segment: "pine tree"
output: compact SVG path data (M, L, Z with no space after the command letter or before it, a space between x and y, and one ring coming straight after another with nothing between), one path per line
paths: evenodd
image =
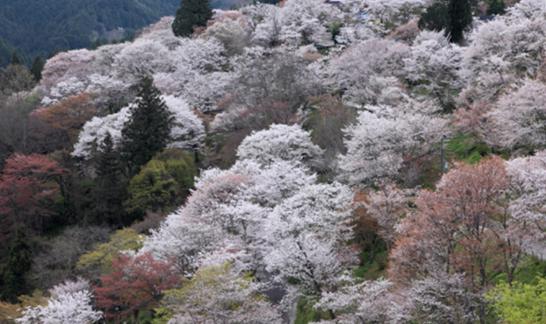
M469 0L450 0L448 5L448 9L449 23L446 30L450 38L451 42L456 43L461 43L464 39L464 31L469 27L472 22L472 12L471 5Z
M12 302L17 302L17 296L21 295L26 292L26 288L25 275L28 270L30 270L32 262L32 255L31 248L27 241L27 238L23 231L18 230L12 243L8 253L8 256L3 275L3 284L0 292L3 298Z
M42 71L44 67L45 63L44 59L40 56L37 56L34 60L33 62L30 70L36 81L38 82L41 80L42 76Z
M153 84L153 79L150 77L144 77L140 83L138 95L130 118L125 124L122 130L122 156L131 177L137 173L140 167L146 164L157 153L166 147L170 138L170 131L172 126L173 118L172 114L161 97L161 93Z
M127 194L126 187L127 181L123 173L123 164L121 163L120 154L115 150L111 135L108 133L101 144L100 151L98 155L96 166L96 172L97 176L94 189L95 209L95 220L99 222L107 222L113 225L122 225L124 217L123 201L125 200Z
M13 52L12 55L10 63L12 65L22 65L22 61L17 52Z
M182 0L180 8L177 11L175 19L172 26L175 35L185 37L190 36L193 32L194 27L199 27L206 26L208 20L212 19L212 11L208 0Z

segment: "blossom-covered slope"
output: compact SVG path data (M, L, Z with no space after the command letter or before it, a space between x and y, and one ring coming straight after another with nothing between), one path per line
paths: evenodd
M55 149L44 149L78 177L87 177L98 186L110 185L101 206L116 206L132 224L120 222L110 226L133 225L111 235L111 240L86 250L68 276L81 275L92 281L59 282L42 305L25 308L18 322L66 320L86 324L103 317L106 321L133 320L136 313L164 323L279 323L310 321L325 323L469 323L489 321L504 323L541 322L544 313L519 310L540 308L546 263L546 5L543 0L523 0L506 8L505 13L481 19L476 14L464 34L465 42L456 43L443 31L425 30L418 20L435 1L421 0L285 0L278 5L260 4L215 13L213 19L188 38L174 36L170 17L146 28L131 42L60 53L46 62L42 80L32 91L16 95L34 99L40 109L32 115L48 125L47 113L76 118L69 126L78 130L68 146L61 139ZM123 135L140 103L135 86L143 76L151 77L173 122L165 148L133 175L125 169L112 174L123 181L106 182L100 175L115 168L117 149L123 162ZM42 170L33 182L62 194L64 182ZM0 179L0 192L10 193L8 183L23 186L12 161ZM88 223L84 198L67 196L80 200L74 222ZM137 197L150 201L136 215L126 208ZM192 166L200 169L193 183L180 191L184 176L193 179ZM56 131L66 131L67 125L55 123Z

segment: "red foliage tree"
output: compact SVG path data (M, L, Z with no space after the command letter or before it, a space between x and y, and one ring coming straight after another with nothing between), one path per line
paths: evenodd
M79 133L84 124L97 114L97 109L93 103L90 95L84 93L78 95L69 97L53 105L34 110L30 115L30 121L32 133L30 136L33 142L39 143L34 145L39 149L43 151L50 151L63 148L68 149L77 141Z
M50 159L46 156L37 154L29 155L14 154L7 159L2 173L0 177L0 227L2 231L0 235L0 240L5 239L8 233L13 232L13 226L23 225L27 228L42 232L47 224L47 220L55 214L55 202L60 196L62 184L62 177L66 171L57 162Z
M139 256L133 257L121 255L112 261L112 272L101 277L101 282L99 286L95 288L96 299L96 303L98 307L104 310L106 319L111 320L118 320L136 314L138 310L143 309L159 301L164 290L174 287L179 281L179 276L174 272L171 263L156 260L149 254L145 254Z
M477 291L485 286L489 279L488 269L495 266L497 257L502 255L504 244L501 222L498 217L506 212L505 192L509 187L509 182L503 159L494 156L476 165L461 164L444 176L438 185L435 192L425 190L421 192L416 202L418 209L417 213L405 219L402 224L402 232L396 241L390 256L390 274L392 278L407 282L426 275L431 270L444 269L447 273L464 272L469 282Z

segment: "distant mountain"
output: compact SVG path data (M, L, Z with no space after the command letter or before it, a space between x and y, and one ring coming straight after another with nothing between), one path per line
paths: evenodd
M6 64L15 48L27 63L36 55L47 56L51 53L61 50L88 47L97 43L114 41L129 37L137 30L155 21L159 18L166 15L173 15L180 4L180 0L0 0L0 65ZM237 5L245 0L212 0L212 6L218 8L228 8Z

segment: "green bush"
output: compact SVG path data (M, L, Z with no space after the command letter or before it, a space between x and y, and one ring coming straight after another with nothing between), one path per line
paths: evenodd
M129 198L125 203L126 210L130 213L144 214L147 211L157 212L158 211L165 212L183 202L187 196L194 183L194 178L198 172L192 155L176 149L167 149L150 161L131 179L128 190L129 194Z
M546 323L546 279L538 277L536 283L530 284L525 284L516 282L511 285L503 282L498 285L487 294L486 297L495 313L501 318L503 323L525 324L540 323Z
M491 148L484 143L480 141L477 137L470 134L459 134L449 140L446 146L446 150L449 158L457 160L466 162L471 164L478 163L481 159L483 157L491 154Z

